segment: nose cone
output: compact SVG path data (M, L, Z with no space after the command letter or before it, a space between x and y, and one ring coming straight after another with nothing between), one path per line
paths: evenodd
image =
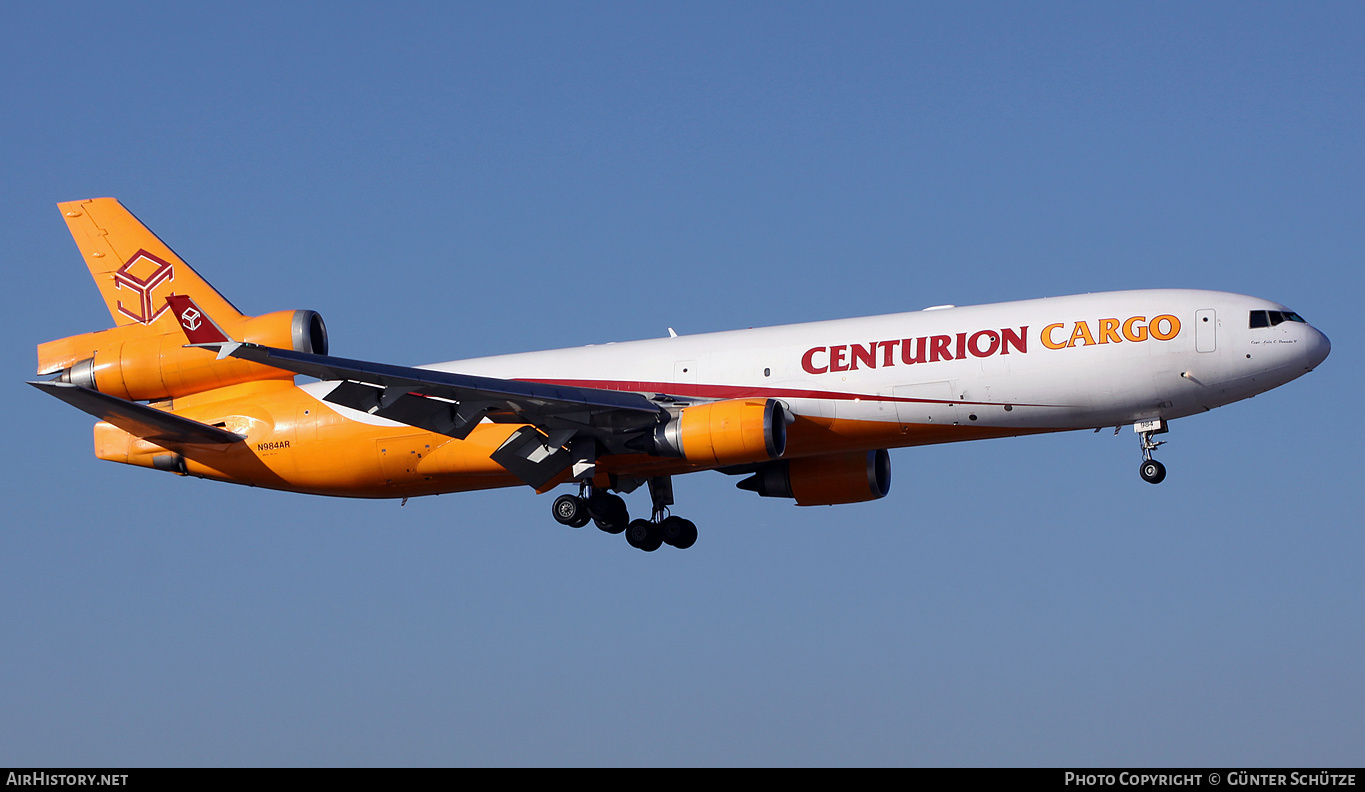
M1331 342L1322 332L1310 326L1307 342L1307 346L1304 353L1306 366L1310 369L1315 368L1328 357L1331 349Z

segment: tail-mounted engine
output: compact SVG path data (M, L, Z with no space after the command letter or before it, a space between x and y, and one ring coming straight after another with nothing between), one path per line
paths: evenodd
M653 440L654 452L666 456L681 457L692 463L717 466L745 464L776 459L784 453L786 444L787 413L780 403L771 399L734 399L690 406L657 427Z
M891 472L889 454L885 449L865 452L852 452L776 461L761 465L754 475L736 484L739 488L755 492L762 496L794 498L800 506L845 504L880 499L889 493Z
M279 369L231 357L219 360L212 350L185 347L185 335L173 320L149 325L134 324L62 339L39 345L39 374L61 373L58 379L128 400L157 400L187 395L244 382L269 379L290 379L294 374ZM227 330L238 340L308 353L327 354L327 331L320 315L310 310L294 310L243 318Z

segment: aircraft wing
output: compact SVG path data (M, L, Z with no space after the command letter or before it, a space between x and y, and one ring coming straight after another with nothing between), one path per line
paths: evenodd
M644 394L494 378L348 359L234 341L185 295L170 295L167 300L192 346L217 349L219 358L231 356L338 384L322 398L326 401L460 440L466 438L482 420L527 425L513 433L491 457L502 466L539 490L575 461L596 457L598 443L606 453L648 452L653 429L668 417L666 411ZM594 446L573 448L577 440L594 440Z
M463 440L484 417L496 423L533 424L551 434L570 429L596 435L634 433L653 427L661 417L661 408L642 394L493 378L377 363L293 351L244 343L229 352L232 356L324 380L342 381L324 400Z
M375 363L243 343L223 347L229 355L339 384L323 397L325 401L458 439L463 439L485 418L496 423L528 424L515 432L491 455L492 459L539 491L576 461L595 457L597 443L608 453L638 452L666 412L643 394L493 378ZM593 445L575 448L575 441L585 439Z
M167 300L191 345L216 349L220 358L232 356L326 381L341 382L324 400L385 418L463 440L483 418L502 423L532 424L553 435L564 430L587 431L596 434L630 433L653 427L663 417L661 408L642 394L485 377L355 360L234 341L186 295L170 295Z
M69 404L134 435L162 446L187 445L215 445L241 442L244 438L240 435L136 402L129 401L70 383L55 381L30 381L29 384Z

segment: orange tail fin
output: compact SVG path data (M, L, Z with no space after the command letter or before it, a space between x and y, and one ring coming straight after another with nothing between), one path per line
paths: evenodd
M117 327L135 324L149 326L165 318L168 324L158 332L173 332L179 328L166 311L166 297L172 293L190 296L206 311L232 324L243 315L131 213L112 197L59 203L62 214Z

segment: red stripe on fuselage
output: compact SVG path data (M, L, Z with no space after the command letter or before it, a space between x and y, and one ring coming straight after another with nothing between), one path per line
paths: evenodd
M522 378L516 380L536 383L617 391L655 393L713 399L763 398L819 399L857 401L861 400L889 402L1002 406L1003 403L887 396L883 395L825 391L802 389L708 384L629 381ZM1052 406L1048 405L1016 405L1021 406Z

